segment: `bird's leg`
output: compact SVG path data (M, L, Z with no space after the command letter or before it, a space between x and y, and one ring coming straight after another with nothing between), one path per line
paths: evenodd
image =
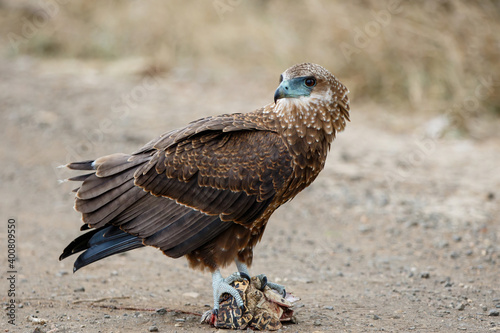
M232 274L225 279L225 281L229 284L230 284L235 281L240 281L243 279L250 281L250 277L249 272L247 266L236 259L235 260L236 265L238 271Z
M262 287L263 290L266 285L272 289L276 290L279 294L285 297L286 295L286 291L284 286L276 283L270 282L268 281L266 276L263 274L258 275L263 283L261 289ZM250 274L248 268L246 264L241 262L237 259L235 259L235 262L240 275L244 274L248 276L250 276Z
M235 259L235 263L237 267L237 269L240 273L244 273L248 275L250 274L248 268L246 264L241 262L237 259Z
M201 319L201 322L208 321L206 320L213 322L212 315L215 319L218 314L220 298L224 293L228 293L236 300L238 307L243 308L244 304L243 300L238 291L233 287L229 284L235 281L240 281L243 279L248 277L248 280L250 280L249 276L245 274L239 274L239 272L235 273L224 279L221 274L219 268L212 273L213 300L214 298L214 308L204 313Z

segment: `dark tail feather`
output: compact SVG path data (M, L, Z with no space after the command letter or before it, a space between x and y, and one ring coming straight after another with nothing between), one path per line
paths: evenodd
M62 260L71 255L86 250L77 259L74 264L74 272L81 268L94 262L100 260L109 256L142 247L144 246L141 239L135 236L129 234L114 226L105 226L86 233L73 240L64 250L58 260Z
M67 168L74 170L95 170L94 166L93 164L94 160L86 160L88 161L73 162L66 165Z
M88 173L90 174L85 174L69 178L68 177L68 181L82 181L82 182L88 178L90 176L94 174L95 173Z

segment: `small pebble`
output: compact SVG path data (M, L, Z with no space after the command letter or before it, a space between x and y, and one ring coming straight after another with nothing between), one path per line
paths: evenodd
M108 314L106 314L105 313L104 318L108 319L112 317Z
M358 230L362 233L368 233L372 231L373 231L373 227L366 225L362 225L358 227Z
M488 314L488 316L499 316L500 314L500 312L499 311L495 309L491 309Z
M424 279L428 279L430 277L430 273L428 272L422 272L420 275L420 277Z
M465 304L463 303L459 303L456 308L457 310L462 311L465 309Z
M334 307L332 306L324 306L323 309L330 310L334 310Z
M167 313L165 312L167 312L165 308L158 308L160 309L156 309L155 312L160 315L163 315Z
M374 314L372 317L372 319L377 320L381 319L379 316Z
M315 320L314 322L314 326L321 326L322 325L320 320Z
M84 287L81 287L74 289L74 292L85 292L85 288Z
M61 277L65 275L70 274L66 271L62 270L63 271L59 271L56 275L56 276Z
M196 292L187 292L182 295L183 297L198 298L200 294Z
M148 329L149 332L157 332L159 331L157 326L150 326Z

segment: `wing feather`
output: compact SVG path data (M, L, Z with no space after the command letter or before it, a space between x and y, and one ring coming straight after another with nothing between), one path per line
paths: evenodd
M282 185L288 183L292 175L292 160L285 144L279 135L237 115L205 118L190 124L185 129L169 132L152 141L132 155L116 154L102 157L94 161L73 164L75 168L86 169L93 168L96 173L74 178L83 182L77 193L75 208L82 213L84 222L95 228L113 225L131 235L142 239L144 244L158 247L167 255L177 257L187 254L201 247L237 223L248 226L263 214L277 194L282 190Z

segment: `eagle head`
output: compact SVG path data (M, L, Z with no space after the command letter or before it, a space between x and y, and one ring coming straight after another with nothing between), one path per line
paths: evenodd
M328 71L320 65L309 63L302 63L291 67L281 74L280 83L274 94L274 112L281 120L282 126L287 129L296 128L299 137L303 137L313 130L320 130L333 139L335 132L343 130L349 118L349 101L347 95L350 91Z

